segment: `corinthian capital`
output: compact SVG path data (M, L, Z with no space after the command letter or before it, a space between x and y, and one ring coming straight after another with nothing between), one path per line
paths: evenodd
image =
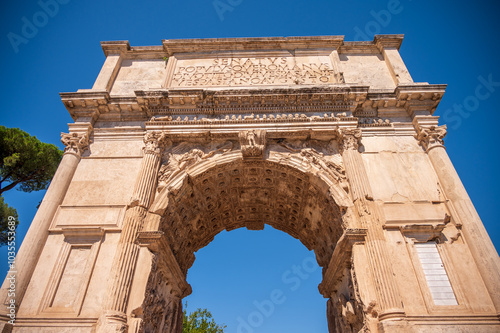
M428 151L433 148L438 147L443 147L445 141L443 140L447 133L447 125L437 126L432 126L417 126L417 134L415 137L427 152Z
M64 153L70 153L77 154L79 157L88 147L89 141L87 133L78 133L75 132L71 133L61 133L61 141L65 146Z
M145 153L152 153L159 154L161 149L166 143L168 140L168 136L166 132L157 131L153 131L151 132L147 132L144 137L144 140L145 146L143 149Z
M362 135L361 129L357 128L351 128L347 129L337 129L337 139L339 143L340 152L344 152L346 150L358 150L359 146L359 143L361 139Z

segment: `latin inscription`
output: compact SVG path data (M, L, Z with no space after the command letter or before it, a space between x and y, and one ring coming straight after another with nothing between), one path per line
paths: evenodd
M184 87L195 86L223 86L268 85L295 84L318 84L333 83L337 82L334 71L329 64L325 62L309 63L303 63L297 62L295 57L269 57L265 58L219 58L211 60L202 64L188 64L180 63L177 68L173 76L172 86Z

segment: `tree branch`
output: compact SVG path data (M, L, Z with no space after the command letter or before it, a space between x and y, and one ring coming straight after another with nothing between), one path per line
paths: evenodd
M14 171L12 169L7 175L0 180L0 184L6 180L6 179L12 175Z
M40 173L41 169L38 169L35 171L23 178L13 182L7 186L1 189L0 190L0 195L4 192L5 192L13 188L20 183L24 182L24 181L32 179L33 176L39 173Z

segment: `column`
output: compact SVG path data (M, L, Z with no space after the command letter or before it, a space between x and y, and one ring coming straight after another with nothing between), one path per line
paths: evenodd
M138 177L136 181L131 202L125 214L123 229L121 233L115 256L113 260L110 278L111 283L108 287L104 307L104 314L99 320L97 327L97 332L126 332L127 328L127 319L126 310L140 246L135 242L141 227L153 198L157 183L158 172L161 160L161 147L166 140L166 134L161 132L147 132L144 141L146 145L144 149L144 155Z
M82 127L87 128L86 132L61 133L61 142L66 146L62 159L39 208L16 256L15 262L16 294L16 308L18 308L23 298L46 241L49 234L48 230L55 214L59 206L62 202L65 196L81 157L82 152L88 147L88 134L92 127L89 122ZM9 282L5 280L0 293L0 298L3 304L7 299ZM5 307L3 305L0 314L5 321ZM2 326L0 322L0 331Z
M404 316L404 311L401 298L398 291L391 264L391 259L386 248L384 233L382 227L383 223L379 208L373 200L372 192L361 155L358 150L359 141L361 138L361 130L356 128L354 129L345 129L339 130L338 137L346 173L350 186L354 204L358 212L360 219L361 228L367 229L366 239L365 237L366 252L370 262L373 279L377 296L377 306L379 314L379 319Z
M476 262L476 264L498 313L500 313L500 259L497 252L486 231L483 224L468 195L445 149L443 139L447 133L446 129L446 125L438 126L422 126L416 123L417 133L417 139L427 153L432 164L435 170L444 193L452 207L452 216L458 223L462 225L462 231L471 252Z

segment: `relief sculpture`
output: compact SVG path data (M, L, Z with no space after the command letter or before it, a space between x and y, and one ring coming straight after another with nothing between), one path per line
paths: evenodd
M144 302L141 309L142 315L142 319L139 330L140 333L154 333L158 332L173 333L178 333L182 332L182 302L180 297L173 295L167 283L167 279L158 266L158 258L155 256L153 260L151 271L147 284Z
M327 311L329 332L348 333L356 333L361 332L365 333L370 332L370 328L368 324L367 315L376 316L376 311L373 310L375 303L371 303L367 308L364 307L359 295L355 281L356 277L352 268L350 271L346 269L346 274L343 280L343 288L339 288L335 295L327 301Z
M163 164L160 168L158 182L158 191L162 190L166 184L176 176L190 167L199 163L211 157L220 152L225 153L231 150L233 146L232 142L227 141L214 150L207 153L200 149L194 148L181 155L172 152L168 153L167 163Z
M347 189L348 186L343 165L326 156L322 153L313 148L307 148L297 149L290 146L280 141L279 145L294 153L299 153L304 163L314 166L319 169L327 173L330 177L336 181L341 184L344 189Z
M262 157L264 152L266 137L266 130L249 130L247 131L240 131L239 136L243 158L256 157Z

